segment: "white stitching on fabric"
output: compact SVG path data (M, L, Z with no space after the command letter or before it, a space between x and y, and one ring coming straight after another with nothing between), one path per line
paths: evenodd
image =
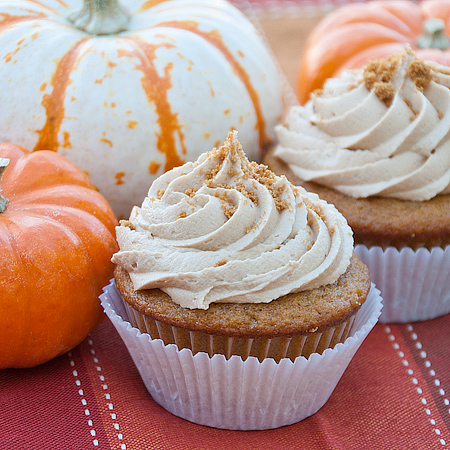
M114 410L114 406L111 400L111 396L108 390L108 385L106 384L104 375L100 374L99 379L101 382L103 391L105 391L105 398L107 405L108 409L110 412L110 416L113 422L113 426L116 431L118 431L120 427L117 421L117 416ZM101 373L102 369L97 358L95 349L93 347L93 341L90 337L87 341L90 347L90 352L92 356L92 360L96 368L97 372ZM120 441L123 439L123 435L120 431L117 435L117 437ZM120 449L122 450L126 450L126 444L121 442Z
M445 406L447 406L448 411L450 415L449 407L450 403L449 399L446 397L445 392L442 388L439 388L440 384L440 380L436 376L436 372L431 367L431 362L427 359L427 355L425 351L421 351L420 355L424 362L425 367L429 368L428 372L430 376L434 378L434 385L438 388L438 392L443 398L443 402ZM418 336L414 331L412 325L408 325L407 329L410 333L411 338L415 343L416 348L420 350L422 349L422 345L420 341L418 341ZM435 433L439 436L441 435L441 431L435 427ZM441 438L439 442L443 445L447 445L446 444L445 440ZM430 419L431 424L435 425L435 419Z
M413 377L414 374L412 369L411 369L403 351L401 351L400 347L394 336L390 327L385 325L384 331L388 334L388 338L392 343L393 348L397 350L397 354L401 359L402 363L407 369L407 373L412 377L411 381L416 387L416 391L420 396L420 401L425 407L426 405L425 412L428 416L431 416L431 411L427 404L426 398L422 396L423 392L421 388L418 386L418 382L417 378ZM431 425L433 426L433 430L436 435L440 436L441 432L436 426L436 421L432 418L429 419ZM426 367L430 367L432 365L427 359L424 363ZM444 446L446 445L446 442L442 437L439 442ZM426 358L426 354L423 350L420 354L422 358ZM411 332L413 327L410 324L407 329ZM421 342L419 344L421 349L422 347ZM410 336L413 338L413 335ZM448 448L444 449L448 450Z
M90 416L90 412L87 403L87 401L84 396L84 392L81 386L81 382L78 377L78 371L75 369L72 369L72 374L75 378L75 385L79 388L78 392L81 397L81 403L83 407L86 407L84 411L85 415L88 417ZM92 441L94 446L98 446L99 442L96 436L97 434L95 428L93 427L93 423L92 419L88 419L87 423L91 429L90 432L91 436L96 438ZM69 351L67 354L70 359L69 362L70 366L73 368L75 367L75 363L72 352Z

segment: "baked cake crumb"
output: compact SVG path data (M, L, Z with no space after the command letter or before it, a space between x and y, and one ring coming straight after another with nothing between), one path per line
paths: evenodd
M430 68L423 60L416 59L411 62L408 71L408 75L413 81L417 87L421 92L426 88L432 79L432 73Z
M275 187L277 177L267 166L253 162L248 161L240 144L235 137L234 133L230 131L224 144L220 148L215 148L208 153L209 158L218 158L223 162L227 157L233 162L238 161L238 155L240 156L240 160L244 162L242 168L243 174L242 178L246 180L253 179L266 187L269 191L275 202L276 208L280 211L289 208L288 202L281 198L285 187ZM244 187L243 182L237 182L235 188L242 194L256 204L258 200L256 192L252 191ZM213 178L218 173L221 168L221 164L217 164L207 175L204 183L209 187L221 187L218 185L214 184ZM227 214L231 213L227 208ZM237 175L233 173L232 176Z
M227 260L225 258L224 260L218 261L215 265L215 267L219 267L224 265L227 264Z
M186 195L192 198L195 194L196 193L196 189L190 188L189 188L185 191L185 195Z
M404 54L397 54L381 60L372 61L367 64L364 70L364 82L367 89L374 92L381 101L385 102L386 106L390 106L396 91L392 83ZM418 90L423 91L432 79L432 72L429 66L423 60L415 58L409 65L407 74L415 84ZM412 50L408 48L405 53L412 54Z
M120 226L127 227L132 230L135 230L135 228L131 221L127 220L120 220L119 223Z

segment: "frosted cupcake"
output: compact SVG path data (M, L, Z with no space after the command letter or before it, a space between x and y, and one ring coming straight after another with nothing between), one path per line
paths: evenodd
M306 105L291 108L284 123L277 127L278 145L273 153L267 156L265 161L275 172L287 174L290 179L335 205L347 219L354 233L357 252L369 268L372 280L382 292L384 305L381 322L403 322L430 319L450 312L450 285L447 274L450 268L450 132L450 72L448 68L416 59L412 51L408 48L404 54L369 63L363 70L345 71L339 79L329 79L322 90L313 94Z
M353 251L352 232L343 216L332 206L270 171L264 166L248 161L237 139L237 132L232 132L222 147L201 155L198 160L169 171L154 182L142 206L133 208L130 219L116 229L120 251L114 255L116 292L112 285L102 302L128 346L154 399L174 413L195 422L223 428L246 429L271 428L300 420L320 408L333 389L362 339L375 322L380 310L380 298L371 286L368 270ZM272 394L263 387L269 379L284 379L287 369L305 371L302 376L320 378L306 392L294 394L302 377L276 384L272 403L267 400ZM243 399L236 403L234 397L241 386L249 386L249 391L241 393ZM131 321L135 335L129 336L130 328L122 328L123 319ZM297 398L305 394L312 400L301 406ZM167 387L177 375L176 394ZM237 377L223 367L240 368ZM144 351L141 340L153 348ZM329 370L330 364L337 368L337 372ZM181 376L173 373L182 367ZM202 384L206 375L208 387Z

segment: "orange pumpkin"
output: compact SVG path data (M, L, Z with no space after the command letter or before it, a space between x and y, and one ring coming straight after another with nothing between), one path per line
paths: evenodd
M117 220L109 204L89 180L86 174L60 154L50 151L31 152L12 144L0 144L0 173L1 179L0 220L0 368L12 368L31 367L45 362L70 350L82 341L94 327L99 324L103 316L98 297L112 275L111 255L116 251L115 228Z
M297 83L298 99L303 104L308 100L311 92L322 87L327 78L338 76L344 68L360 68L371 60L383 58L394 53L401 53L408 43L416 53L417 57L427 60L432 60L444 65L450 65L450 51L447 33L450 33L450 0L425 0L418 4L408 0L387 1L383 0L364 3L352 3L344 6L327 15L317 26L308 37L302 59Z

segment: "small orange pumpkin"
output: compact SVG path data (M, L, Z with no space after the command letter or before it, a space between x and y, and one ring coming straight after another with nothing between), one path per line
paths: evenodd
M434 61L444 65L450 65L450 45L447 33L450 33L450 0L425 0L418 4L408 0L387 1L381 0L364 3L352 3L339 8L325 17L312 32L308 38L302 59L297 83L298 99L303 104L308 100L311 92L322 87L327 78L338 76L344 68L360 68L371 60L383 58L391 54L402 52L408 43L419 58Z
M94 327L99 324L103 316L98 297L112 275L111 255L118 249L115 238L116 218L109 204L89 180L86 174L60 154L50 151L30 152L14 144L0 144L0 177L2 171L0 205L0 368L13 368L32 367L45 362L70 350L82 341Z

